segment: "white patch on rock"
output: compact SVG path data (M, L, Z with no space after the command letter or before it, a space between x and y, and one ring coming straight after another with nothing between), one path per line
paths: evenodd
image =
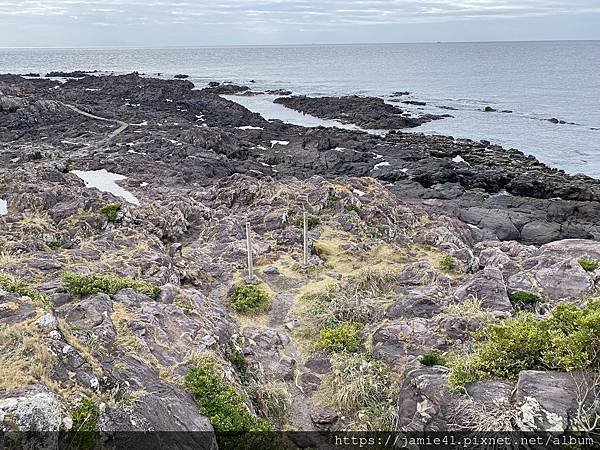
M0 215L4 215L8 214L8 208L7 201L3 199L0 199Z
M262 130L265 128L261 127L253 126L247 125L249 126L243 126L237 127L237 129L244 130Z
M55 330L57 326L57 322L55 316L49 313L42 316L38 319L37 319L35 323L39 328L51 330Z
M382 167L389 166L390 166L390 163L386 161L379 163L375 165L373 169L378 169Z
M108 192L114 195L122 198L128 202L136 205L140 205L140 201L132 194L117 184L115 182L127 179L125 176L109 172L104 169L93 171L73 171L71 172L83 180L87 188L95 188L103 192Z
M566 425L565 420L559 415L546 410L542 407L536 398L527 396L522 403L519 408L518 424L520 429L524 431L535 431L539 429L537 422L541 419L545 418L549 426L544 430L548 432L564 432Z
M463 159L459 154L452 159L453 162L460 163L465 163L467 165L471 165Z
M504 189L503 189L499 191L498 192L491 195L491 199L492 198L507 196L513 196L509 192Z
M40 385L33 385L18 391L4 393L4 398L0 400L0 429L8 417L17 431L25 431L38 430L46 432L55 432L59 430L62 422L61 404L59 398L52 392L48 389ZM44 444L49 444L48 448L55 447L49 441Z
M358 189L354 189L353 192L355 194L359 196L360 197L366 195L366 193L365 192Z
M271 149L272 148L276 145L280 145L285 146L289 145L289 141L272 140L270 141L271 145Z

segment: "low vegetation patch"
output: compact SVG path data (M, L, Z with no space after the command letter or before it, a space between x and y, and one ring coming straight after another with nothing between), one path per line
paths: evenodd
M118 216L118 212L122 209L122 204L120 203L113 203L104 206L100 209L100 213L104 214L107 218L109 222L114 222L116 221Z
M362 343L362 340L359 333L363 326L363 324L357 323L346 322L334 328L325 328L320 331L319 338L317 345L321 350L332 352L345 352L352 353L357 351Z
M542 299L537 295L529 292L523 291L517 291L508 294L509 299L511 303L515 306L520 307L531 305L542 302Z
M362 211L362 209L361 207L357 205L352 203L349 203L344 206L345 210L351 212L355 212L360 215Z
M80 403L73 411L71 415L73 420L72 437L73 448L88 449L92 448L95 443L95 432L97 427L97 423L100 415L100 411L98 405L92 400L86 397L82 398Z
M453 257L449 255L445 255L440 261L439 265L441 270L448 273L452 273L457 271L457 265L456 261Z
M600 266L600 261L592 259L586 259L588 258L579 260L579 263L582 268L587 272L593 272L597 270Z
M293 210L289 210L287 215L289 223L297 227L302 228L304 227L304 220L303 213L298 213ZM319 225L320 221L319 217L308 213L307 218L307 224L309 230L313 230Z
M245 384L250 380L251 376L249 370L249 365L247 360L244 354L239 350L235 348L231 348L227 354L227 356L232 365L238 374L241 382Z
M393 430L396 413L396 404L398 396L398 385L391 375L385 363L373 359L365 354L356 354L340 353L332 357L332 370L324 379L317 395L318 400L349 418L350 422L344 424L343 428L352 431L389 431Z
M474 345L474 353L469 357L457 360L451 364L452 370L450 384L455 387L460 387L467 383L487 378L499 377L514 380L522 370L558 370L571 371L581 369L591 369L596 370L600 368L600 299L591 299L583 309L567 303L556 306L548 318L538 319L531 313L521 312L516 317L507 319L497 324L490 324L475 335L477 341Z
M270 423L251 414L242 396L226 381L222 378L221 371L217 369L215 363L212 359L205 357L198 360L185 376L185 385L194 397L200 412L208 417L216 431L223 432L236 432L269 431L273 428Z
M46 297L22 280L0 273L0 287L10 293L16 294L23 297L28 297L34 302L40 304L47 304L48 301Z
M231 298L231 306L236 311L245 314L263 312L269 309L270 301L270 296L260 285L250 284L240 284L234 288Z
M446 358L438 351L433 350L428 352L419 359L420 363L426 366L446 366L447 362Z
M103 293L110 295L114 295L119 291L126 288L131 288L155 300L161 289L152 283L134 279L127 277L122 277L115 275L93 274L88 275L76 274L68 271L61 276L63 286L72 294L82 296Z
M287 385L283 382L268 382L266 383L256 384L249 389L249 394L253 404L258 414L265 419L272 423L280 429L284 427L288 421L288 413L291 400Z

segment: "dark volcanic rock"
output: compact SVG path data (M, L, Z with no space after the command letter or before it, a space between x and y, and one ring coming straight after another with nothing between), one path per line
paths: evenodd
M351 123L367 129L398 129L415 127L430 121L443 118L443 116L436 116L430 115L419 117L410 117L402 110L392 105L386 103L383 99L372 97L349 96L345 97L322 97L314 98L303 96L277 98L274 102L295 110L322 118L339 120L344 123Z
M46 77L51 77L72 78L82 78L88 76L88 74L93 72L77 71L68 72L58 71L51 71L46 74Z
M208 92L216 94L222 94L229 95L243 93L249 91L250 89L249 87L232 84L225 83L223 84L219 84L215 85L213 84L209 84L209 87L203 89L204 92Z

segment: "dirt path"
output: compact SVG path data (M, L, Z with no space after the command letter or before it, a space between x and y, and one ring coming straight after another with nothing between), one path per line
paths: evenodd
M310 412L312 404L311 398L303 392L299 379L307 371L299 357L293 335L285 325L290 322L291 319L288 314L298 294L301 287L305 281L295 280L291 280L282 276L279 276L269 279L269 283L275 294L267 322L267 327L277 330L280 334L288 337L287 341L284 345L284 351L285 355L290 357L297 361L296 373L294 382L288 384L288 389L291 399L288 415L289 422L293 429L309 431L315 429L310 417Z
M109 140L115 137L121 133L125 130L130 126L128 123L115 119L110 119L101 117L81 110L73 105L62 103L65 107L70 109L76 113L92 119L97 120L108 122L113 122L119 125L119 128L110 134L107 139Z

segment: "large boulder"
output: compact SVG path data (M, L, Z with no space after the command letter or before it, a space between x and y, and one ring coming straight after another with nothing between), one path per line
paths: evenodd
M541 269L535 273L535 278L546 295L551 299L555 300L579 298L591 292L594 287L594 281L581 266L576 258L560 262L550 267Z
M486 309L495 313L504 314L513 312L513 308L508 297L507 291L502 272L498 269L494 267L486 267L476 274L466 283L457 289L454 295L457 301L463 301L470 297L481 300L481 306Z
M441 297L441 293L438 288L428 286L423 288L418 288L407 293L402 299L395 302L386 310L385 315L387 318L394 319L400 317L410 318L414 317L431 318L442 310L443 304L443 300Z
M372 338L373 350L373 356L377 358L399 367L403 367L407 364L416 361L417 357L424 354L431 349L443 349L447 347L447 340L441 335L432 330L432 326L428 320L423 318L415 318L413 319L398 319L380 326L374 333Z
M448 369L440 366L418 368L408 373L400 389L398 404L397 431L404 432L420 432L443 431L448 429L447 409L450 403L450 396L447 386Z
M38 432L50 432L45 434L27 436L28 443L22 448L56 448L58 440L58 432L62 426L64 416L65 404L49 389L42 385L36 384L10 391L0 393L0 432L15 431ZM37 442L38 439L43 440L43 444L50 447L41 446L35 447L42 444L42 442Z
M540 430L560 432L570 428L577 417L578 403L586 401L578 393L578 384L585 385L588 381L579 375L563 372L529 371L520 372L516 388L517 416L517 426L524 431L531 431Z

